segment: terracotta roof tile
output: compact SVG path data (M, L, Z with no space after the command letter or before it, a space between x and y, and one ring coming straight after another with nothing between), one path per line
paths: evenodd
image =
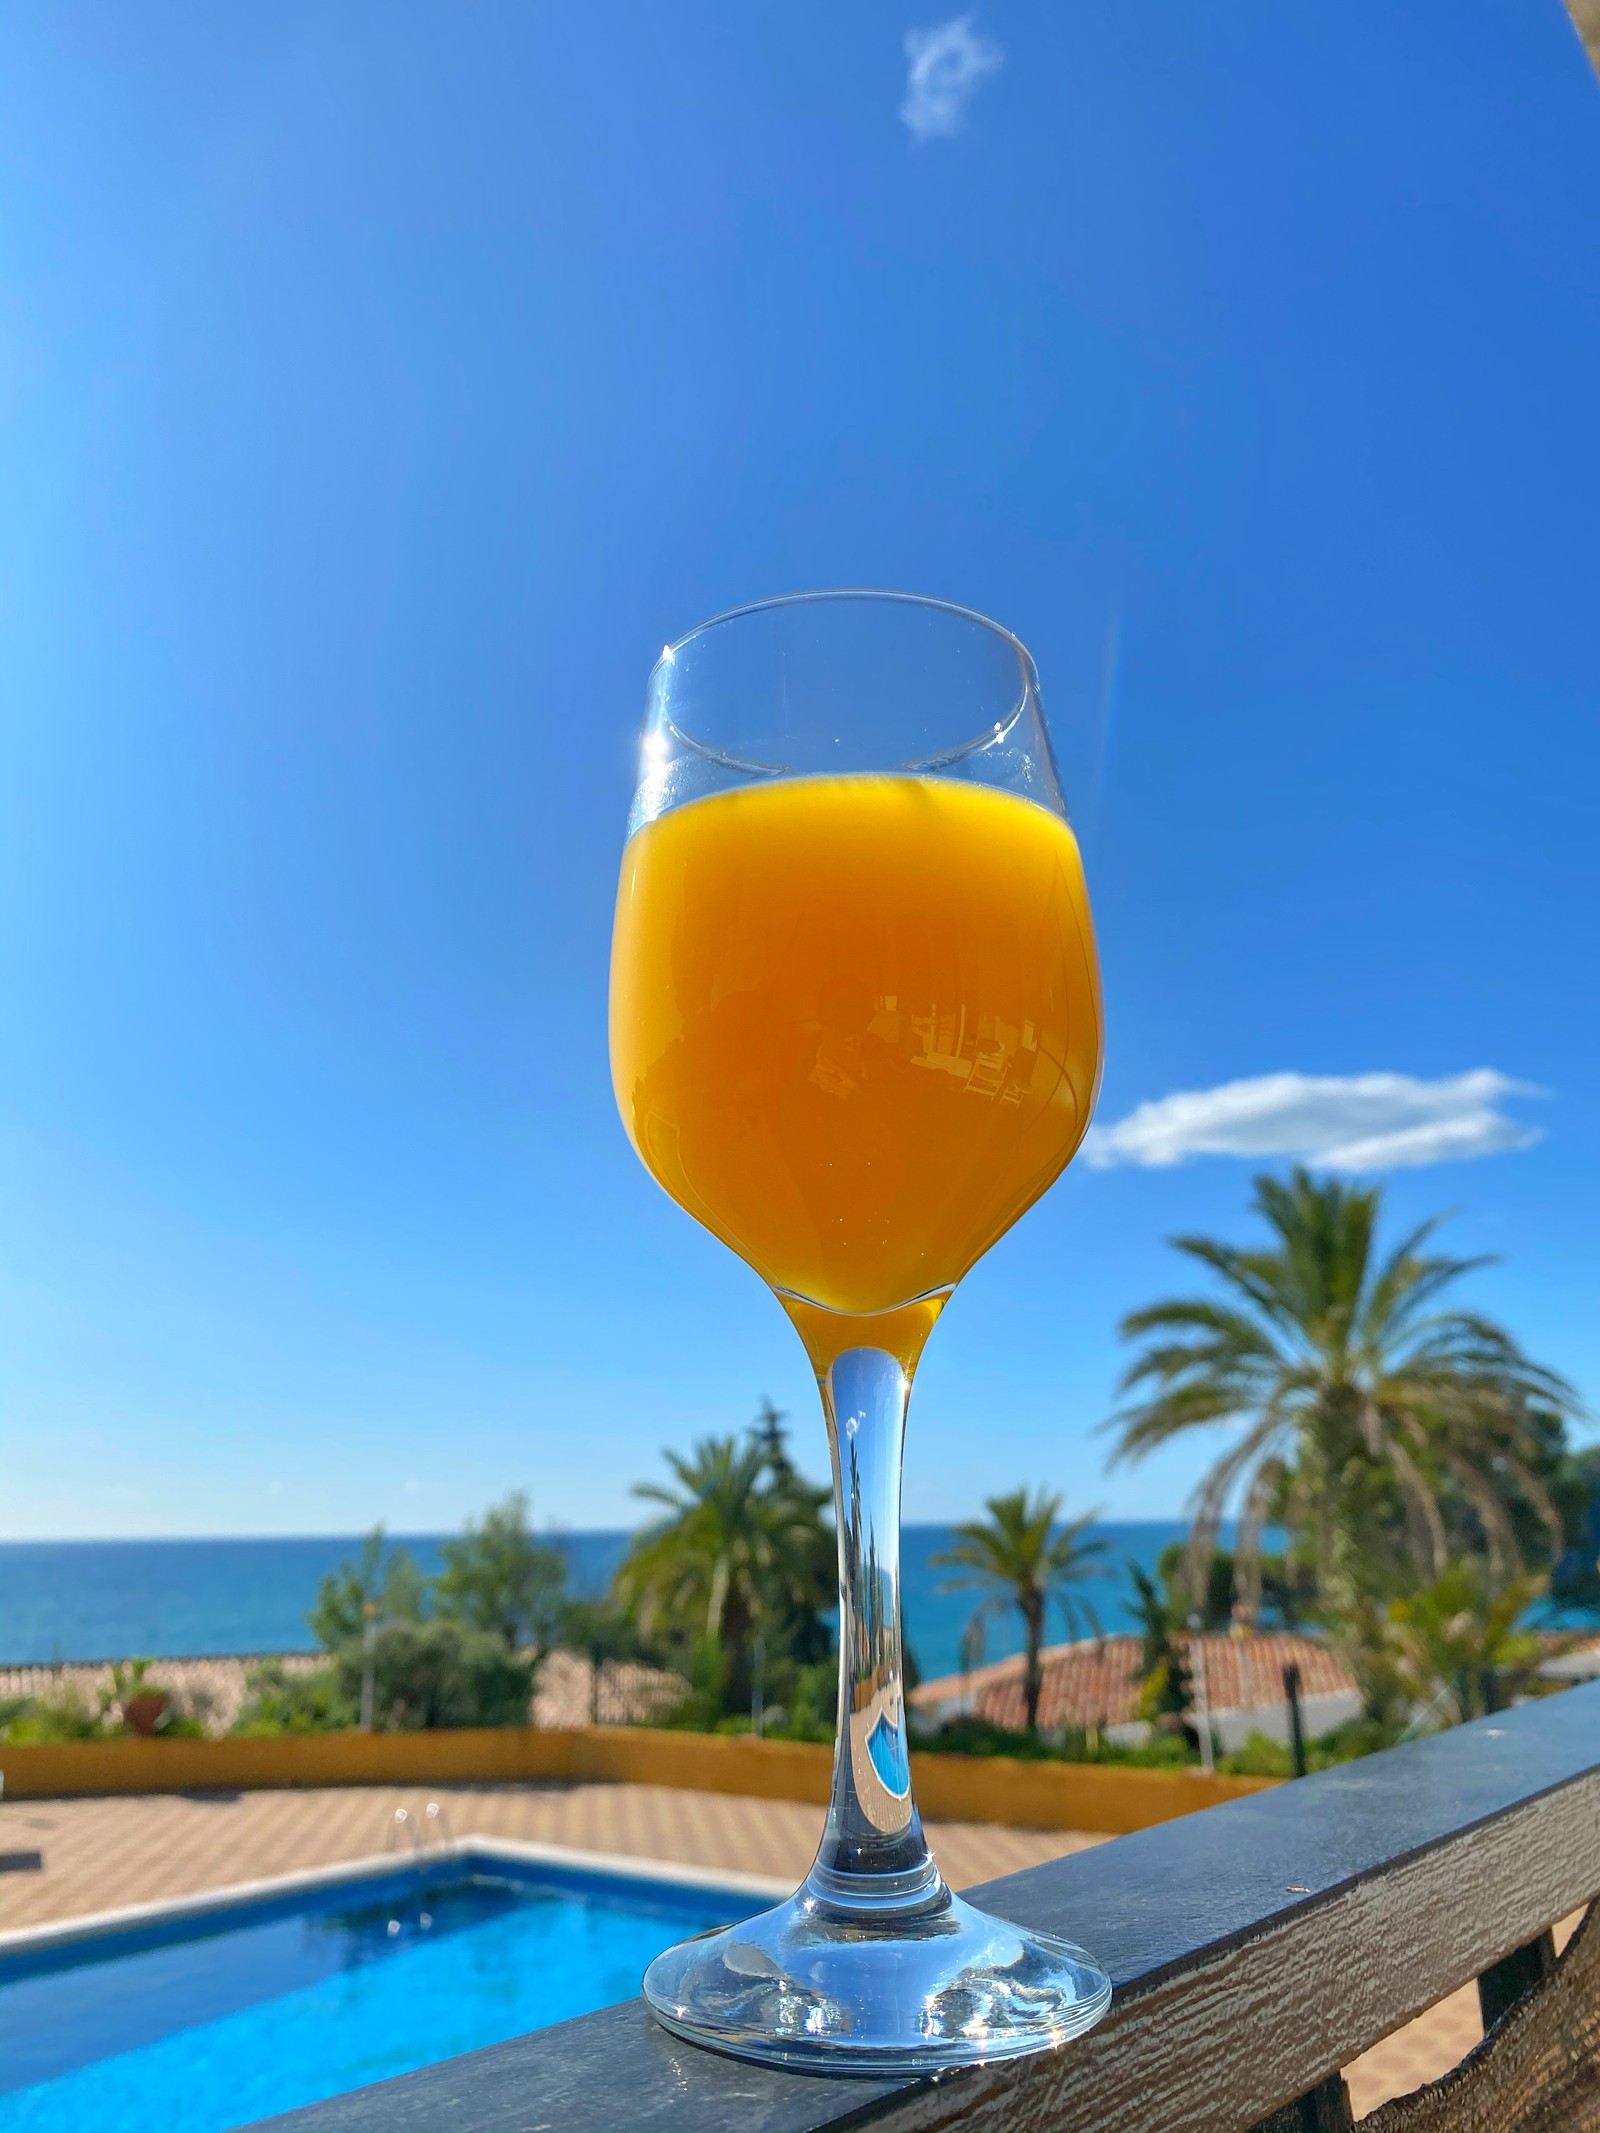
M1308 1696L1351 1689L1355 1684L1328 1646L1305 1636L1270 1631L1242 1639L1225 1633L1202 1636L1209 1703L1216 1710L1253 1707L1283 1701L1282 1669L1292 1661L1300 1667L1302 1693ZM1121 1724L1138 1717L1140 1640L1133 1635L1116 1635L1046 1648L1042 1656L1041 1727ZM1019 1727L1024 1723L1023 1658L1019 1655L960 1675L951 1675L922 1684L909 1698L912 1708L928 1715L960 1702L973 1714L998 1725ZM1174 1641L1186 1648L1192 1640L1182 1634Z

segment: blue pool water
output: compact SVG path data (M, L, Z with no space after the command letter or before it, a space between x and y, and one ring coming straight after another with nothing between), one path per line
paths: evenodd
M641 1881L569 1876L560 1881L503 1876L491 1867L440 1885L413 1873L380 1894L370 1883L265 1915L233 1912L164 1942L147 1932L31 1958L0 1958L0 2128L5 2133L217 2133L627 1998L650 1960L671 1942L751 1911L752 1899Z

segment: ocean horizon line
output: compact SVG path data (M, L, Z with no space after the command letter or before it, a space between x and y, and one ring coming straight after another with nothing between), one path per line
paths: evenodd
M158 1546L308 1542L364 1542L380 1523L387 1543L434 1542L459 1537L464 1527L423 1527L402 1529L377 1520L373 1525L357 1529L288 1528L249 1533L218 1531L135 1534L115 1533L14 1535L0 1534L0 1549L36 1546ZM632 1524L611 1526L552 1524L529 1527L534 1539L553 1543L567 1537L619 1538L640 1530L651 1521L643 1519ZM1188 1525L1187 1513L1180 1512L1093 1519L1091 1529ZM902 1533L952 1529L964 1519L925 1518L902 1521Z
M316 1649L309 1622L321 1581L360 1551L364 1533L208 1534L0 1538L0 1663L14 1666L88 1662L115 1652L159 1658L252 1655ZM974 1604L970 1592L950 1590L946 1571L934 1559L948 1542L954 1522L927 1520L903 1526L902 1577L908 1641L926 1678L955 1671ZM1127 1562L1153 1576L1163 1549L1188 1533L1188 1521L1153 1518L1097 1521L1093 1530L1108 1543L1107 1560L1082 1590L1108 1631L1137 1621ZM606 1589L636 1527L548 1528L538 1536L567 1556L569 1586L576 1596L597 1596ZM385 1535L431 1576L444 1567L442 1550L455 1534L421 1529ZM993 1623L988 1655L1003 1657L1021 1641L1010 1618Z

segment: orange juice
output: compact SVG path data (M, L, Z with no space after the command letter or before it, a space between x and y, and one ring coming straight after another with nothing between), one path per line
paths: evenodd
M1092 927L1078 847L1066 823L1027 799L952 779L867 774L780 779L693 801L645 825L625 847L611 971L611 1058L617 1104L639 1155L666 1190L790 1300L807 1341L805 1303L832 1313L885 1315L946 1291L1055 1179L1077 1148L1090 1119L1101 1060L1101 1002Z

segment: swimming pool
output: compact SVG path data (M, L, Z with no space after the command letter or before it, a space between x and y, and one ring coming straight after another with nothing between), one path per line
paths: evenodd
M224 1898L131 1916L109 1925L16 1938L0 1950L0 2133L217 2133L630 1997L648 1961L676 1939L752 1913L771 1898L764 1885L747 1878L688 1875L471 1839L402 1867L387 1860L228 1893Z

